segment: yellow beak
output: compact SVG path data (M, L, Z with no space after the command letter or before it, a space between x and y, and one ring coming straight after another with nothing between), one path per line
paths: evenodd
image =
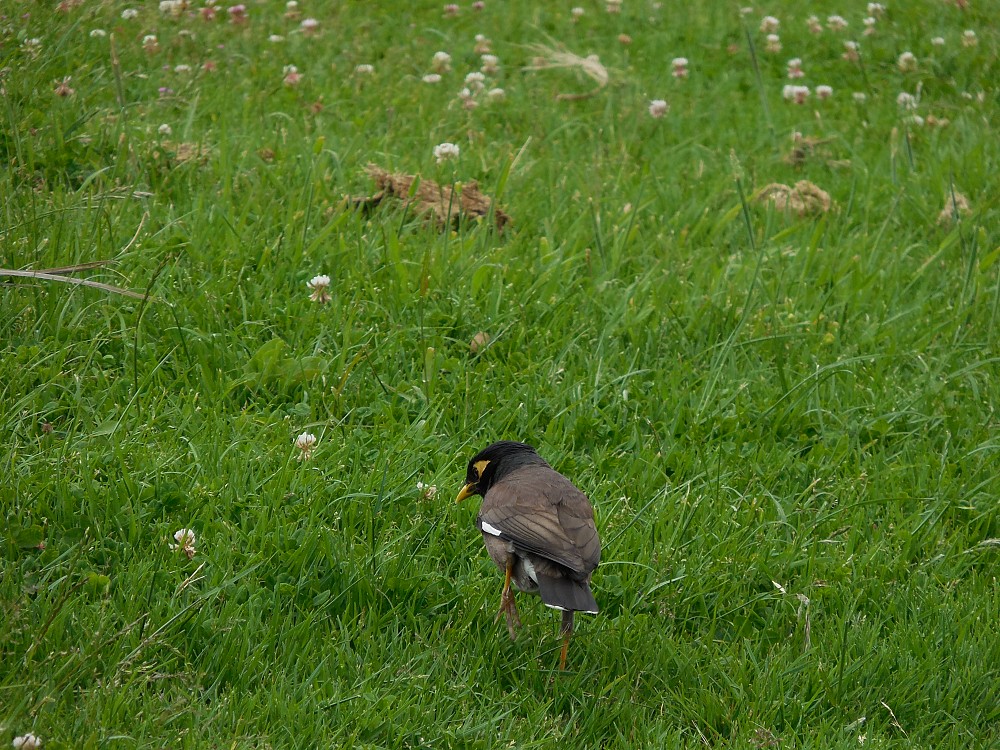
M475 489L476 485L473 483L469 483L464 485L456 499L456 503L460 502L475 494L476 494Z

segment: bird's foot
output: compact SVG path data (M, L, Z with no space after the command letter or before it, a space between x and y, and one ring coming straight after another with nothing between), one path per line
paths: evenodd
M513 593L510 589L505 589L502 595L500 608L496 616L495 621L500 619L501 615L505 615L508 631L512 640L516 640L517 629L521 624Z

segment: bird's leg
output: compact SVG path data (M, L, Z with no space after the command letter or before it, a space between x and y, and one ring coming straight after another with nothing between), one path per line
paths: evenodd
M498 621L501 615L506 615L506 622L510 636L512 640L516 639L516 630L521 624L515 602L513 592L511 588L511 582L514 564L514 559L512 555L506 565L505 583L502 591L500 608L495 619Z
M562 617L562 625L559 631L563 637L563 643L560 654L560 670L565 671L569 644L573 630L574 622L574 611L570 610L564 610Z

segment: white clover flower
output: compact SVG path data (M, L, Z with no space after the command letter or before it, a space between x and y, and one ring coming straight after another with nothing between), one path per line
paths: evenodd
M805 76L802 66L802 60L799 58L793 58L788 61L787 66L787 76L791 79L801 78Z
M40 739L33 734L29 733L25 735L15 737L12 742L14 750L35 750L41 747L42 743Z
M132 8L127 8L122 11L121 16L122 19L126 20L135 19L139 14L139 10Z
M173 536L176 544L170 544L169 547L172 551L179 551L186 555L188 559L192 559L196 553L195 545L196 541L196 537L195 532L191 529L183 528L176 531Z
M442 78L441 74L435 73L431 73L423 76L422 81L429 84L436 84L441 82Z
M614 14L618 14L621 12L622 0L605 0L607 13Z
M484 34L476 34L474 38L475 43L474 52L479 55L484 54L491 53L491 42Z
M323 304L329 302L332 298L329 292L329 288L331 284L331 278L327 275L316 275L306 283L310 293L310 300Z
M822 25L819 19L816 15L810 15L807 20L807 25L810 32L814 34L818 34L822 33L823 29Z
M665 100L659 99L651 100L648 106L648 114L655 119L660 119L669 111L669 105Z
M490 54L482 54L481 59L482 63L481 72L486 75L495 75L499 70L499 59L496 55Z
M805 103L810 94L810 90L807 86L787 84L783 87L782 92L783 98L787 101L791 101L800 105Z
M158 131L159 135L164 136L168 136L172 135L172 129L170 125L165 122L158 127Z
M848 27L848 22L841 15L832 15L827 18L827 27L833 31L842 31Z
M91 38L103 38L107 36L107 32L104 30L99 28L95 28L88 33Z
M464 82L468 88L474 91L479 91L483 89L485 85L485 76L482 72L474 71L467 74Z
M936 36L931 39L930 42L932 46L939 47L945 45L945 39L940 36Z
M772 34L777 32L781 23L776 17L770 16L766 16L761 20L760 29L761 33L768 34Z
M453 143L448 142L444 142L434 147L433 154L438 164L454 159L458 158L460 154L459 146Z
M360 64L355 67L355 73L359 75L370 75L374 74L375 70L373 65L369 64Z
M300 451L296 459L300 461L307 461L311 460L313 452L318 441L314 434L307 432L303 432L295 439L294 446Z
M159 4L159 8L160 12L176 18L182 14L187 4L185 0L162 0Z
M858 104L862 104L866 102L868 96L863 92L853 92L852 95L853 100Z
M827 85L818 85L815 90L818 99L823 100L830 98L833 94L833 90L831 86Z
M272 34L268 37L267 41L271 43L280 43L284 41L284 37L280 35L276 34Z
M900 92L896 99L897 104L901 109L908 110L913 110L917 108L918 102L917 98L914 95L907 92Z
M301 82L302 76L298 69L295 65L290 64L283 67L283 84L287 87L295 87Z
M504 100L506 96L504 88L495 87L488 90L486 93L487 98L491 101L500 101Z
M422 499L427 500L433 499L437 493L437 487L434 485L426 484L418 480L416 487L421 496Z
M306 35L312 35L319 29L319 22L316 18L311 18L306 18L301 21L300 26L301 31Z
M860 49L859 44L855 41L845 41L844 44L845 51L842 56L845 60L856 62L860 59Z
M912 72L916 70L917 66L917 59L913 53L905 50L899 57L897 63L898 67L901 72Z
M683 57L678 57L671 60L673 78L688 78L688 66L689 62L687 58Z
M190 65L181 63L174 67L174 72L181 74L190 73L192 69Z
M870 2L867 6L867 13L871 16L875 16L877 17L883 15L885 11L885 8L883 4L876 2Z
M971 29L966 29L962 35L962 44L966 47L972 47L978 45L978 38L976 32Z
M571 9L571 15L573 18L574 22L580 18L586 13L582 7L576 6Z
M782 46L779 35L773 33L767 35L765 47L766 51L773 53L777 53L782 50Z
M451 64L452 58L449 53L442 51L438 51L433 55L432 62L432 66L433 70L439 73L447 72L451 70Z

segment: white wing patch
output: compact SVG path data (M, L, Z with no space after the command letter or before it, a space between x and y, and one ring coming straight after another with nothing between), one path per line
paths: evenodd
M494 536L499 537L503 534L501 531L487 522L483 520L481 527L482 531Z

